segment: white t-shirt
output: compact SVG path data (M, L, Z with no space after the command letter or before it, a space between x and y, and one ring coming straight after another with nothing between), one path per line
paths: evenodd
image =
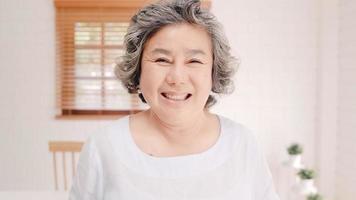
M140 150L132 138L129 128L129 117L125 117L116 121L110 126L91 136L83 147L78 164L77 171L69 196L69 200L279 200L275 192L271 175L263 155L253 135L243 126L219 115L221 129L219 138L215 144L207 150L198 154L170 157L153 157Z

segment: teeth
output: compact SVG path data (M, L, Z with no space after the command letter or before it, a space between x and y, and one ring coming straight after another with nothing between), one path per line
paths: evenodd
M164 96L169 99L178 101L182 101L186 99L188 95L189 94L177 95L176 95L164 93Z

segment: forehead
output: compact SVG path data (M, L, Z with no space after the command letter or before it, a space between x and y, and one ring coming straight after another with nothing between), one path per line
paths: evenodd
M171 54L174 52L180 51L189 54L205 54L209 55L212 51L212 44L210 34L203 28L199 26L185 23L181 23L179 24L174 24L165 26L160 29L146 42L144 47L144 51L152 53L156 53Z

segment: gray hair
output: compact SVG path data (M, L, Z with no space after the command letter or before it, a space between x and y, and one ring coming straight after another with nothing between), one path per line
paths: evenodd
M154 4L149 5L143 8L131 18L131 21L125 37L124 43L126 50L120 61L115 68L115 73L129 93L138 93L141 71L141 59L145 43L157 32L163 27L172 24L187 23L197 25L204 28L210 36L212 41L213 51L212 82L212 92L218 94L230 94L234 91L233 76L239 64L237 59L230 54L230 47L227 39L223 31L222 25L218 22L215 16L207 10L201 9L199 0L164 0ZM205 105L207 109L216 103L216 99L211 93ZM142 101L146 103L142 95L143 94L139 94Z

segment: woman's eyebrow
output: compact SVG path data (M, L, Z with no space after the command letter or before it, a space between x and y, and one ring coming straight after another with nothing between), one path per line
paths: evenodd
M171 52L169 50L161 48L157 48L153 49L150 53L151 54L158 54L161 53L159 54L171 55Z
M200 55L206 55L208 54L204 51L200 49L186 49L185 52L186 55L190 56L202 54ZM166 49L160 48L156 48L151 51L150 52L151 55L158 54L163 54L168 56L173 54L172 53L172 52Z
M190 56L199 54L203 55L207 55L203 50L197 49L190 49L186 50L186 55L190 55Z

